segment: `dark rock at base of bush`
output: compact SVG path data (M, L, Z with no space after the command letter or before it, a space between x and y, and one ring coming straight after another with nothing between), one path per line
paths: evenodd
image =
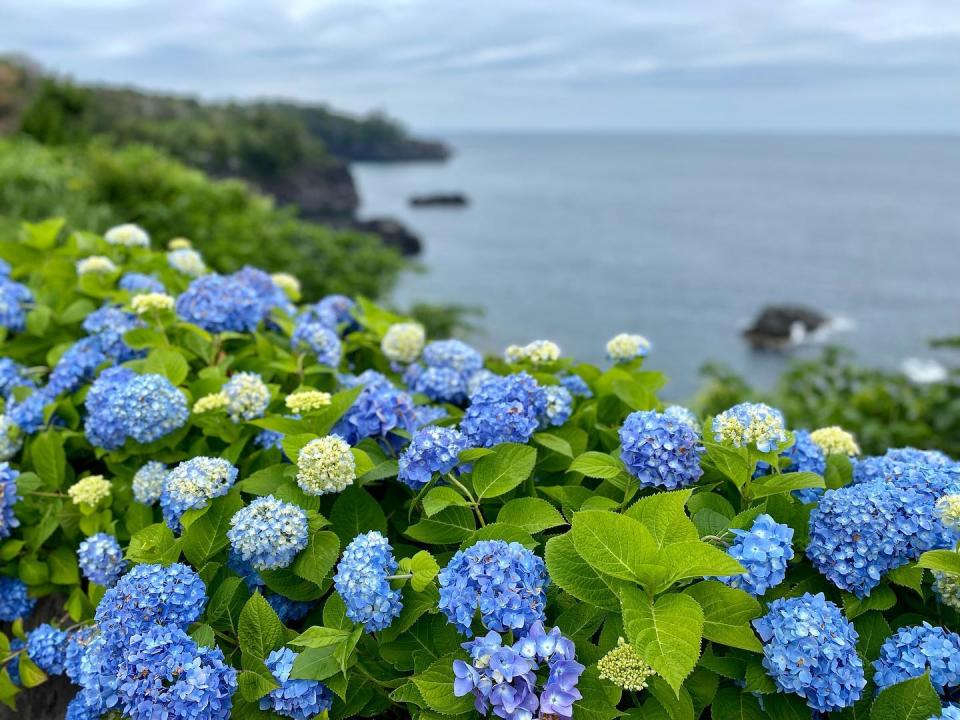
M759 315L748 328L743 331L743 335L755 349L768 350L782 350L799 343L810 333L815 331L828 323L829 318L818 311L800 305L772 305L764 308Z
M414 195L409 200L409 204L414 207L429 207L433 206L452 207L464 207L468 204L468 200L465 194L461 193L433 193L435 194Z
M329 158L324 165L305 165L287 171L268 181L261 180L257 183L261 190L275 198L278 204L284 205L289 204L298 206L300 214L304 217L321 219L343 217L352 217L359 204L359 199L353 179L347 164Z
M354 220L344 225L344 229L352 229L379 236L385 245L397 249L403 256L414 256L419 254L422 249L421 239L399 222L391 218L372 218L364 220Z

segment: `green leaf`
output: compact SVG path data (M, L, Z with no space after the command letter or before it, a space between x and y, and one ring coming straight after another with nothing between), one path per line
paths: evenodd
M388 535L386 518L380 505L364 489L357 486L350 486L340 493L334 503L330 515L332 528L344 546L354 539L359 534L375 530L380 531L384 536Z
M449 487L443 486L432 488L423 499L423 509L427 516L431 517L448 507L453 506L467 507L469 503L460 493Z
M694 720L694 710L692 698L685 688L681 688L678 694L660 677L654 676L649 679L648 690L664 708L670 720Z
M511 500L502 507L497 517L497 522L516 526L532 534L565 524L563 517L549 502L539 498L525 497Z
M144 362L143 368L145 372L163 375L174 385L180 385L185 381L189 373L189 366L185 358L179 351L167 348L156 348L151 350Z
M803 699L796 695L776 693L764 697L763 701L766 720L810 720L811 712Z
M753 469L748 457L748 453L745 448L734 449L717 443L709 442L704 442L708 459L718 471L732 481L738 488L742 488L751 478Z
M36 436L30 446L32 462L37 475L42 479L47 487L54 489L61 488L65 479L66 467L66 458L61 437L57 432L50 430Z
M656 552L656 542L648 529L641 523L629 517L608 511L589 510L575 513L572 522L572 538L578 553L600 573L627 580L639 581L647 576L648 568Z
M713 720L767 720L767 717L761 709L758 700L750 693L735 688L725 687L719 689L711 707L711 715Z
M260 593L255 593L248 600L240 614L238 633L240 648L246 653L260 660L265 660L269 653L283 645L285 636L285 630L276 613Z
M42 684L47 680L47 676L32 660L26 653L19 654L19 670L21 681L21 685L25 688L32 688Z
M258 700L280 686L276 679L271 676L268 678L263 674L250 670L242 670L237 677L238 686L241 696L246 700L252 702Z
M478 499L484 499L499 496L513 489L529 477L536 463L536 449L529 446L512 443L504 443L493 448L493 453L481 458L475 463L472 474L472 483Z
M742 590L729 587L722 583L710 580L698 583L686 589L684 593L697 601L703 611L704 619L703 634L706 639L725 645L758 653L762 651L762 646L752 629L750 622L761 615L761 606L755 598Z
M845 613L849 619L853 619L864 613L873 610L884 611L888 610L896 605L896 594L887 584L881 584L874 588L867 597L861 599L850 593L842 592L841 596Z
M922 676L904 681L883 689L872 705L870 720L927 720L940 714L941 710L939 698L930 681L929 673L924 673Z
M154 523L133 534L127 548L126 557L130 560L137 563L158 563L169 564L176 561L182 546L182 542L175 539L171 530L163 523Z
M658 548L679 542L700 540L695 526L685 513L685 506L692 494L692 490L679 490L670 492L663 492L642 498L632 505L624 514L643 523L650 531L656 541Z
M28 556L21 559L19 565L19 577L27 586L33 586L46 584L49 580L49 569L47 564L34 557Z
M348 641L354 633L355 628L330 628L318 626L314 626L309 628L295 638L289 641L291 645L308 648L321 648L341 644Z
M419 522L407 528L406 534L417 541L430 544L458 544L472 534L476 528L474 516L470 509L463 507L447 507L432 517L423 519Z
M363 625L356 625L342 640L317 647L308 648L300 652L294 663L291 674L291 678L300 679L324 680L338 673L345 673L348 668L352 666L356 659L354 652L357 643L363 631Z
M575 458L566 472L578 472L588 477L607 479L614 478L624 470L622 461L604 453L593 451L589 451Z
M473 707L473 694L468 694L462 697L456 697L453 691L454 677L452 665L458 655L452 654L442 656L435 661L425 670L412 678L423 699L431 709L442 714L449 715L454 715L470 711Z
M230 528L230 522L236 512L244 507L239 488L232 488L227 495L212 500L205 513L191 523L183 533L183 553L193 566L200 568L230 543L226 534Z
M422 592L427 586L431 584L439 572L440 568L434 557L427 551L421 550L412 557L403 567L405 571L414 573L410 581L411 585L416 592Z
M572 447L568 441L556 435L548 433L535 433L533 439L536 443L565 457L573 458L573 451Z
M335 533L328 531L317 531L310 534L307 546L297 557L292 565L292 569L295 574L318 585L322 585L329 575L339 554L340 548L340 542L338 537Z
M578 554L570 532L560 536L552 538L546 543L544 555L549 575L552 581L563 590L575 598L598 607L610 610L619 609L619 600L604 579Z
M508 543L515 542L520 544L530 550L534 550L539 543L527 532L513 525L495 522L479 528L467 538L461 542L461 550L483 540L502 540Z
M960 553L950 550L933 550L922 553L917 563L919 567L937 571L955 574L960 574Z
M61 546L54 549L47 557L47 561L50 571L50 582L60 585L72 585L79 584L80 580L77 558L74 552L69 547Z
M693 598L682 594L665 594L653 602L644 592L632 587L625 587L621 592L624 626L630 641L642 658L678 693L683 682L696 665L700 654L704 617L701 607Z
M922 596L922 584L924 572L923 568L912 564L908 564L895 568L887 573L887 578L891 583L914 590L917 593Z
M742 574L746 571L739 562L725 552L707 543L698 540L691 542L681 542L666 547L657 554L657 561L669 569L669 576L672 582L683 579L713 576L723 577Z
M858 634L857 648L863 658L870 663L879 658L883 642L893 633L890 626L880 611L870 611L856 618L853 622Z
M825 483L821 476L811 472L795 472L780 474L772 474L760 479L753 481L750 487L750 497L756 499L806 488L825 488Z

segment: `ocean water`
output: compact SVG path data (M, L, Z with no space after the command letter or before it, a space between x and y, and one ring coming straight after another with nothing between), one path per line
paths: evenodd
M602 362L606 339L623 331L645 334L655 346L646 366L666 372L672 379L664 394L676 401L690 396L698 385L698 370L707 360L727 363L761 386L770 386L784 365L785 355L751 352L739 333L766 303L800 302L853 323L830 341L851 347L865 363L897 368L906 357L938 357L925 346L930 337L960 333L960 138L850 137L701 137L634 135L467 134L448 137L456 153L446 164L355 165L362 201L361 214L397 216L424 239L423 272L404 275L393 297L401 307L415 300L462 303L483 308L482 333L470 339L484 351L498 353L508 344L549 337L576 358ZM466 209L408 207L410 194L461 190L471 199ZM793 352L807 357L820 351L811 345Z

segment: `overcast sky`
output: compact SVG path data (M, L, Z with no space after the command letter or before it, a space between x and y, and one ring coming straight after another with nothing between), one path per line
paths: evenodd
M0 0L0 50L25 52L48 67L82 79L121 83L217 98L267 96L320 100L357 113L384 108L416 129L599 129L701 131L960 131L960 0L592 0Z

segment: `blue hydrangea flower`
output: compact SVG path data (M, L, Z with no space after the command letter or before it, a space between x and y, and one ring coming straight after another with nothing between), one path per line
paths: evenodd
M619 432L621 443L621 458L628 471L640 481L641 486L674 489L688 486L696 482L702 474L700 459L704 449L696 432L687 424L655 411L640 411L629 414Z
M185 395L163 376L154 374L138 374L126 368L117 367L105 370L92 385L85 401L88 415L85 424L85 434L93 446L109 450L119 449L129 437L140 443L148 443L159 439L182 427L190 417Z
M439 607L461 632L471 638L473 617L479 609L484 627L499 632L529 628L538 621L543 621L546 601L545 589L549 582L543 560L517 542L507 543L501 540L479 541L464 550L458 551L439 574L440 596Z
M110 360L103 348L100 337L92 336L79 339L61 356L51 372L47 387L51 396L55 396L64 393L74 392L85 382L93 377L97 368ZM47 402L51 401L54 397L48 397Z
M135 634L153 625L186 628L200 617L207 601L205 584L193 569L180 563L175 563L169 566L146 564L136 566L120 579L115 586L107 590L97 607L95 619L108 645L112 647L122 645Z
M444 406L430 405L415 406L414 413L414 424L415 428L422 428L426 426L431 425L449 416L448 410Z
M218 333L227 331L242 332L251 332L256 329L262 318L262 305L255 292L247 285L237 279L213 274L200 277L192 281L186 291L176 299L176 314L183 320L194 324L212 333Z
M199 647L181 628L156 626L132 637L130 646L124 654L117 673L121 680L118 691L123 714L131 720L153 720L157 718L178 718L204 720L228 720L232 706L232 697L237 687L237 671L225 663L223 653L219 648Z
M545 413L547 400L545 390L526 371L505 376L496 376L483 382L470 399L470 404L461 423L461 429L471 447L489 447L506 442L526 443L539 427L540 417Z
M678 405L670 405L664 409L663 414L689 426L697 433L700 434L702 429L700 421L694 412L688 408Z
M108 643L102 632L96 632L86 639L86 646L79 659L79 678L74 681L83 689L77 696L78 703L74 706L79 717L99 719L103 714L117 709L118 702L117 690L119 683L117 676L121 653L126 646Z
M575 374L563 374L558 376L558 379L563 386L567 388L574 397L578 397L589 398L593 396L592 390L583 378Z
M483 357L479 352L469 345L457 339L449 339L429 342L423 350L423 360L429 367L443 367L451 369L463 374L469 375L481 369L483 365Z
M17 388L35 388L35 382L27 375L26 370L22 365L11 359L5 357L0 359L0 394L8 403Z
M247 265L229 277L251 288L261 304L261 318L266 320L273 309L279 309L289 315L295 314L295 309L284 291L276 285L271 275L260 269Z
M851 706L859 699L866 684L863 666L856 649L858 633L836 605L826 600L822 593L815 595L807 593L799 597L774 600L769 606L767 615L752 622L764 644L762 664L781 692L797 694L805 699L810 708L825 713Z
M791 463L786 467L786 472L811 472L823 476L826 470L826 457L820 446L813 442L808 431L803 429L794 431L794 444L781 453L781 457L787 458ZM823 493L821 488L807 488L793 491L793 496L804 503L816 502Z
M0 326L14 332L19 332L25 330L26 316L29 307L33 302L33 296L30 290L22 284L11 280L7 277L0 277Z
M26 651L31 660L44 672L51 675L59 675L65 672L66 649L68 636L66 632L55 627L45 622L27 634Z
M784 419L780 411L762 403L753 403L745 402L737 405L719 414L714 418L712 428L717 440L722 443L738 448L754 445L760 452L768 452L773 450L788 437L786 432Z
M0 621L9 622L28 617L33 610L36 603L36 599L29 597L26 585L19 579L0 575Z
M385 441L392 441L391 434L395 428L411 434L415 428L415 407L412 397L407 393L399 390L383 375L374 371L369 370L354 378L344 378L344 384L349 387L359 384L364 386L363 390L332 431L351 445L355 445L365 438L370 437Z
M466 442L460 432L452 428L429 426L414 433L412 440L399 459L399 479L414 490L418 490L430 481L434 473L445 474L457 466L459 453L466 449Z
M274 448L282 451L282 441L285 435L279 432L265 429L261 431L255 436L254 441L256 445L264 449L269 449Z
M874 663L874 680L879 690L908 679L918 677L929 671L932 684L941 695L960 684L960 635L924 622L922 625L903 627L883 642L879 657Z
M65 720L100 720L102 714L97 706L91 703L88 697L89 693L81 689L68 704L65 715Z
M153 275L136 272L128 272L121 277L118 283L119 288L132 294L141 293L165 293L166 289L162 282Z
M400 591L392 588L387 578L397 570L397 562L392 554L392 549L387 540L376 530L359 535L347 545L334 576L334 587L345 603L347 617L356 623L363 623L367 632L379 631L389 626L402 610L402 600Z
M960 705L953 704L943 706L941 715L932 716L929 720L960 720Z
M330 709L333 697L331 691L319 681L298 679L291 679L290 674L295 660L299 654L287 648L272 651L264 662L280 686L259 700L260 710L268 711L297 720L309 720L320 713Z
M308 538L308 520L305 512L294 504L278 500L271 495L258 498L234 514L230 521L231 529L226 533L234 552L258 571L283 568L290 565L298 553L306 547Z
M143 327L143 322L134 315L114 306L106 305L86 316L82 325L83 329L91 336L96 338L100 348L106 356L117 362L125 362L144 354L128 347L123 339L125 333L136 328Z
M180 529L180 518L186 510L204 507L209 500L226 494L236 481L238 470L227 461L221 458L213 458L200 456L180 463L168 473L164 489L160 499L164 518L169 527L177 533Z
M22 684L19 672L19 668L20 654L17 652L21 650L25 647L24 641L19 638L13 637L10 642L10 654L14 656L9 660L6 666L11 682L18 687Z
M570 392L561 385L551 385L545 387L546 404L544 413L540 420L540 427L545 428L562 426L570 417L573 407L573 398Z
M20 472L12 468L5 462L0 462L0 540L9 537L13 529L21 525L14 512L13 506L21 499L17 489L17 480Z
M88 625L69 633L66 645L64 666L66 674L73 683L79 685L83 677L83 660L88 647L99 630L93 625Z
M345 332L355 327L355 320L353 316L355 305L354 301L343 295L332 294L324 297L316 303L305 307L302 311L300 317L307 322L318 322L335 331L343 327Z
M106 587L114 585L126 569L126 562L123 556L123 551L116 538L106 533L101 532L86 539L80 544L78 551L78 561L80 569L88 580Z
M319 363L333 367L337 367L341 361L342 347L341 342L336 332L320 322L308 322L298 319L291 336L291 347L296 351L308 351L313 353Z
M730 531L738 538L728 550L728 554L739 562L747 572L743 574L717 578L731 587L742 589L754 596L762 596L771 588L780 584L785 578L787 564L794 556L792 541L794 532L791 527L776 522L770 515L761 514L755 520L749 531L734 529Z
M260 375L252 372L238 372L232 376L222 389L228 398L227 411L234 422L246 421L263 417L271 400L270 392Z
M168 471L166 465L158 461L147 461L135 474L132 481L132 488L135 499L139 502L151 506L161 498Z
M412 392L424 394L433 401L459 404L463 402L467 396L468 380L464 375L449 367L423 367L417 364L413 364L408 367L403 376L404 382Z

